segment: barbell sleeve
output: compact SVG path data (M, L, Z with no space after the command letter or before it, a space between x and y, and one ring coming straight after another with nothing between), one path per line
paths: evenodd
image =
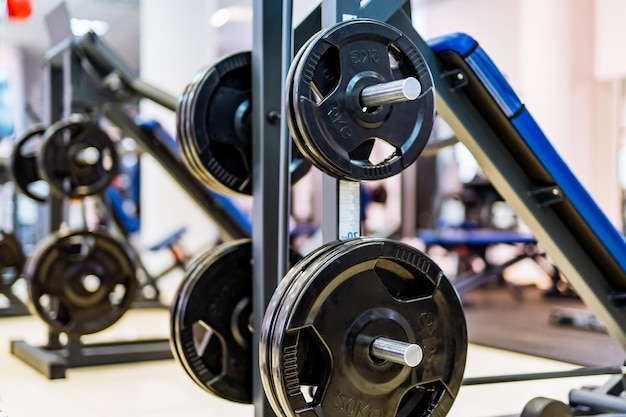
M365 107L375 107L381 105L415 100L421 93L421 85L417 79L409 76L408 78L387 82L371 85L365 88L361 91L360 98L361 104Z

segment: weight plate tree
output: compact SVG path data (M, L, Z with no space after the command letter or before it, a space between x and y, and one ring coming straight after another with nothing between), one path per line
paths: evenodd
M19 138L15 145L9 160L9 171L13 181L18 190L28 197L36 201L41 202L47 201L49 194L49 187L42 178L39 173L37 162L37 158L43 139L45 128L42 124L37 124Z
M369 19L359 19L340 23L319 34L303 47L291 65L287 83L289 93L286 104L289 128L296 145L310 162L324 172L336 178L356 181L383 179L397 174L416 160L427 143L434 123L435 103L432 75L418 49L406 36L390 25ZM386 152L378 162L376 152Z
M467 349L467 334L463 311L456 292L439 267L421 251L398 242L375 238L358 238L328 245L329 249L315 252L305 257L290 270L274 294L264 317L260 349L261 376L269 401L277 415L293 416L313 413L326 416L361 415L368 417L445 415L451 407L462 381Z
M206 252L195 259L188 268L171 304L170 337L171 348L174 356L194 382L207 391L222 398L239 403L252 403L252 353L251 349L252 329L252 308L251 304L252 288L252 244L250 239L242 239L224 243ZM293 264L301 257L293 252L289 255Z
M60 332L82 335L94 333L105 329L117 321L129 308L136 294L137 287L135 261L127 247L104 231L88 231L58 231L40 242L23 269L28 286L29 304L32 310L54 329Z
M177 118L177 134L183 160L190 171L207 186L220 193L252 195L252 153L251 96L251 52L242 52L225 57L211 67L199 71L185 89L179 100L176 112ZM294 146L290 168L293 184L308 172L310 165Z
M13 285L21 275L26 261L21 244L13 234L0 231L0 293L7 293Z
M118 172L118 156L115 144L96 122L88 120L80 115L72 115L69 119L55 123L45 131L42 145L37 158L37 164L41 178L49 184L53 193L61 198L66 197L79 198L103 192L111 183Z

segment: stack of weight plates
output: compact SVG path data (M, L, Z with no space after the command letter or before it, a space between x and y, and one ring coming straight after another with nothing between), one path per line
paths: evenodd
M177 110L177 135L184 163L193 174L208 187L219 193L252 195L252 156L253 148L251 96L251 52L243 52L225 57L214 65L198 72L184 90L179 100ZM294 147L290 169L293 184L308 172L310 165Z
M328 416L353 415L358 410L365 410L364 414L380 417L387 415L445 415L450 408L461 384L467 351L467 333L462 307L454 289L434 262L421 252L409 246L389 240L372 238L359 238L326 245L306 256L289 271L274 294L264 317L260 347L260 362L262 381L270 403L276 414L294 417L312 409L320 409L319 414ZM420 345L424 353L423 361L414 368L372 358L369 352L370 343L378 336Z

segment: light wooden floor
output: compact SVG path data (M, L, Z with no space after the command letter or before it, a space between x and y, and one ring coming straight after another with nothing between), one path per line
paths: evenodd
M253 407L228 402L206 393L191 381L180 366L173 360L69 369L65 379L48 380L9 353L9 340L22 339L36 346L45 342L46 328L37 317L0 318L0 408L10 417L181 417L209 416L254 417ZM569 389L578 387L603 383L607 377L584 377L576 378L463 387L449 415L453 417L484 417L518 415L528 400L536 396L546 396L566 401ZM573 365L477 346L470 346L466 376L472 376L569 369ZM117 324L86 341L114 341L153 337L168 337L168 312L164 310L131 310Z

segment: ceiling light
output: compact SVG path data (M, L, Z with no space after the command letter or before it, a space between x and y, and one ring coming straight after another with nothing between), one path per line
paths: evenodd
M211 26L215 28L219 28L229 23L246 23L252 21L252 7L248 6L231 6L226 8L222 8L218 10L211 16L210 21Z
M103 21L72 18L70 21L71 32L76 36L81 36L91 31L95 32L97 35L102 36L108 31L109 27L108 23Z
M214 28L218 28L224 26L230 20L232 16L232 11L228 8L221 8L212 15L210 19L210 23Z

